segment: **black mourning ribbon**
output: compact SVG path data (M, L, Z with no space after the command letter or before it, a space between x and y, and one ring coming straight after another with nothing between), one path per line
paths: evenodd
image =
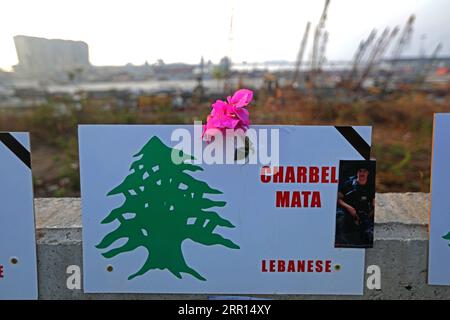
M349 126L335 126L335 127L341 134L353 147L353 148L357 150L365 160L370 160L371 147L370 146L358 133L353 127Z
M5 132L0 132L0 141L18 158L29 168L31 169L31 158L30 153L14 136L9 133Z

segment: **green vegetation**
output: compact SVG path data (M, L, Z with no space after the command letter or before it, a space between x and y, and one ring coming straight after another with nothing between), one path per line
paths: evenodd
M406 93L389 99L368 102L361 100L354 102L343 103L336 99L322 99L318 101L286 90L275 98L263 92L258 93L259 99L249 107L253 124L294 124L312 125L316 124L341 125L373 125L373 156L377 161L377 192L429 192L433 112L450 112L450 102L448 97L438 102L422 94ZM77 124L93 124L98 123L119 124L191 124L196 120L204 120L210 111L209 102L179 110L174 110L165 104L149 110L138 110L131 108L115 108L85 100L80 104L60 101L43 106L23 110L9 109L0 110L0 124L3 131L31 131L32 161L36 197L46 197L79 196L79 180L77 130Z

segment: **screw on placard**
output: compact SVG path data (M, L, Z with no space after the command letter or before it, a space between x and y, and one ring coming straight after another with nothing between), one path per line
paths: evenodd
M106 269L108 272L112 272L113 270L113 266L112 265L108 265L106 268Z
M16 265L18 262L18 258L16 257L11 257L10 259L10 263L14 265Z
M335 271L340 271L341 269L341 265L340 264L336 264L334 267Z

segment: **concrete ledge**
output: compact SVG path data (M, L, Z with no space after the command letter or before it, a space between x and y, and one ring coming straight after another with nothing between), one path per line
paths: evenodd
M428 235L427 230L428 218L429 194L415 193L394 194L377 194L376 203L376 220L374 249L366 249L366 267L373 264L380 266L382 275L381 290L370 290L366 288L363 296L324 296L302 295L259 295L254 297L274 299L450 299L450 286L427 286ZM79 265L82 269L82 236L80 198L46 198L35 200L37 232L37 247L38 253L39 295L40 299L209 299L209 295L178 295L140 294L84 294L82 290L67 290L66 285L66 268L70 265Z

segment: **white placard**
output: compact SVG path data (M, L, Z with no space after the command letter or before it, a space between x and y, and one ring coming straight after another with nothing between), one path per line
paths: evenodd
M277 131L279 135L279 168L283 167L283 182L266 181L266 172L262 175L261 157L256 164L196 164L178 168L171 161L170 150L180 144L179 140L172 141L172 135L177 129L190 134L192 151L198 159L208 153L208 145L195 135L193 126L111 125L81 125L79 131L83 232L84 292L212 293L223 294L343 294L358 295L363 293L364 265L365 249L334 248L338 173L340 160L364 160L364 156L333 126L252 126L260 139L267 132L269 154L275 139L270 133ZM371 127L348 127L362 144L366 144L370 151ZM252 140L252 152L259 154L257 141Z
M0 132L0 139L0 203L1 208L0 213L0 299L38 299L35 229L33 200L32 175L30 164L30 150L29 133L12 133Z
M429 262L428 279L429 284L436 285L450 285L450 208L449 204L450 194L450 114L435 114L434 123L433 146L433 150L431 174L431 199L430 222Z

